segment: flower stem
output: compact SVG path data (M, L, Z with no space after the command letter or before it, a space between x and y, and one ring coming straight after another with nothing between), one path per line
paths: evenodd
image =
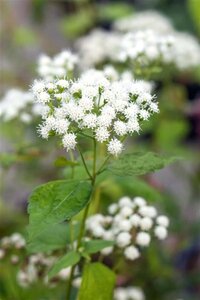
M82 153L78 147L78 149L80 153L82 160L82 161L89 176L91 180L92 188L91 197L89 202L86 207L84 211L83 218L82 218L80 230L77 243L76 249L77 253L79 249L80 248L83 236L84 236L86 221L88 215L90 204L93 198L94 193L94 189L96 177L96 142L94 139L94 143L93 162L93 175L91 175L88 169ZM73 265L70 272L70 275L67 286L66 300L70 300L70 296L71 292L72 284L73 281L75 268L77 266Z

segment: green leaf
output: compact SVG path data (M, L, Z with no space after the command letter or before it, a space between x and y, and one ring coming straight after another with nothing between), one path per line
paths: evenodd
M49 182L38 187L34 190L29 199L28 214L29 212L29 227L28 225L29 238L30 240L36 237L50 225L57 224L70 219L79 212L86 206L89 201L91 193L92 187L90 181L70 180L66 181L64 180L55 181Z
M200 16L199 18L200 14L200 0L187 0L188 6L190 12L196 27L200 35Z
M80 254L74 251L71 251L69 252L55 263L55 264L49 272L48 275L49 279L53 277L60 271L64 268L66 268L72 266L76 264L80 261Z
M27 247L29 252L32 253L43 252L47 252L65 248L67 244L69 244L71 240L70 231L70 225L67 223L63 224L57 224L51 225L45 230L40 233L39 234L35 239L31 240ZM79 232L80 226L79 222L75 224L73 224L73 238L72 236L73 242L77 237Z
M115 284L116 277L113 271L112 271L101 263L90 263L92 264L87 264L84 269L83 277L78 297L79 300L112 300L113 298L113 292Z
M6 169L10 167L18 161L18 156L16 154L10 153L0 153L0 165L4 168Z
M161 169L173 162L178 158L176 157L162 157L155 153L151 152L144 153L140 152L136 152L131 154L126 154L120 157L116 160L107 166L107 170L108 170L114 174L120 176L125 176L142 175L156 170Z
M133 6L129 4L121 2L117 3L110 3L100 4L98 7L98 11L100 19L105 20L113 21L127 16L131 14L133 14Z
M84 249L86 253L90 254L98 252L103 249L107 247L113 246L114 245L114 241L102 240L91 240L89 241L85 241L83 244Z
M78 164L79 163L72 161L68 160L63 156L61 156L57 158L54 163L56 167L60 167L71 166L77 166Z

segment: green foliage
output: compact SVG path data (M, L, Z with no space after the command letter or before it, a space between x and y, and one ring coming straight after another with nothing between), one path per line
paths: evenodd
M110 171L112 173L119 176L126 176L141 175L152 172L156 170L161 169L166 166L173 162L178 158L176 157L162 157L155 153L151 152L144 153L142 152L136 152L134 153L126 154L120 157L116 160L108 165L106 169Z
M200 35L200 0L187 0L188 6L190 12L196 27Z
M43 231L34 239L28 244L28 251L32 253L43 252L47 252L59 249L65 249L67 244L71 243L70 242L75 240L78 236L79 230L80 228L79 223L73 224L73 236L71 236L70 229L71 229L69 224L67 223L63 223L65 224L58 224L50 225L47 229Z
M71 251L69 252L55 263L55 264L49 272L48 275L49 279L53 277L60 271L64 268L66 268L72 266L76 264L80 261L80 254L74 251Z
M17 45L22 46L33 45L35 44L37 39L35 34L30 28L22 27L22 26L15 29L14 36L14 41Z
M68 160L63 156L61 156L57 158L54 163L56 167L61 167L72 166L70 167L78 165L78 163L70 160Z
M99 5L98 9L99 17L100 19L105 20L113 21L131 14L133 13L133 6L126 3L120 2L116 3L112 2L114 3L107 3Z
M91 241L86 241L83 243L84 251L85 252L88 254L92 254L98 252L103 249L107 247L113 246L114 245L114 241L102 240L89 240Z
M187 134L189 130L189 125L187 121L183 119L173 119L169 120L165 119L164 120L160 120L160 124L155 129L155 135L156 143L166 149L169 149L175 146L181 142L181 140L183 140Z
M60 223L65 220L68 220L78 213L86 206L89 201L91 193L92 187L89 181L69 180L61 180L49 182L38 187L34 190L29 199L29 205L28 209L29 215L29 224L28 229L29 235L30 241L37 236L51 225Z
M81 10L73 14L69 15L65 18L63 18L60 24L61 31L62 31L64 35L65 35L69 38L75 38L83 34L89 29L93 26L94 22L94 18L93 13L94 12L89 9L83 9L85 10Z
M6 169L10 167L18 161L18 156L16 154L10 153L0 153L0 166L1 166Z
M107 267L100 263L90 263L92 264L87 264L84 269L83 277L78 299L81 300L112 300L113 298L113 291L115 284L116 277L114 273L109 269Z

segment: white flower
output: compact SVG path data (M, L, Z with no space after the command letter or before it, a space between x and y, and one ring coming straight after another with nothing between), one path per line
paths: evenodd
M156 226L154 230L155 235L158 239L162 240L166 238L167 236L167 231L166 227L162 226Z
M148 217L143 217L145 218L141 218L140 222L140 226L142 230L148 230L152 228L153 224L153 223L152 219Z
M44 54L39 57L37 70L39 75L43 78L47 80L51 80L54 78L59 77L59 78L67 76L69 72L73 71L78 61L78 57L70 51L69 50L65 50L63 51L52 58ZM58 85L61 87L67 87L67 81L61 79L60 83Z
M132 79L120 79L116 81L112 81L105 77L104 71L90 69L82 74L78 80L71 80L61 79L55 80L51 83L50 81L39 82L42 88L38 88L38 81L33 86L33 91L37 90L36 97L36 102L42 103L42 117L44 122L40 128L40 135L47 138L51 129L53 134L64 136L69 132L73 133L77 136L77 140L86 134L94 137L99 143L106 143L108 152L113 155L117 156L123 151L123 143L115 136L121 136L125 137L127 133L131 134L139 131L140 127L141 116L145 118L149 117L153 110L150 105L155 102L155 98L151 96L150 91L149 84L142 81L135 81ZM48 126L47 118L54 118L54 125ZM138 105L136 103L138 96L142 99Z
M59 81L58 80L56 84L61 87L63 88L67 88L69 86L69 82L67 80L61 79Z
M123 144L120 141L115 138L111 140L108 145L108 151L111 155L112 154L116 156L118 155L122 152L123 148Z
M117 135L122 136L126 134L127 130L126 124L124 122L120 121L116 121L114 124L114 129Z
M107 247L101 250L101 254L106 255L104 256L110 255L113 251L113 247Z
M130 220L131 224L135 227L138 227L140 224L141 217L137 214L132 214L134 215L130 216Z
M99 128L96 130L96 140L102 143L103 142L107 141L108 140L110 135L107 129L103 127Z
M161 215L159 216L158 216L156 220L157 224L162 226L167 227L169 226L169 218L167 216Z
M131 198L130 198L126 196L121 198L120 197L119 203L119 207L121 207L121 208L125 206L127 207L131 207L132 209L133 205L133 202L132 204Z
M139 212L143 217L147 217L152 218L156 217L157 213L157 211L155 207L151 206L143 206L139 208Z
M119 222L118 226L119 230L126 232L124 231L130 231L130 230L132 227L132 225L130 221L125 219L126 220L121 220L121 222Z
M122 232L117 236L116 241L117 245L121 248L123 248L130 244L131 240L131 235L127 232Z
M145 232L139 232L136 236L136 244L139 244L137 245L145 247L148 246L150 244L151 238L149 234Z
M146 205L146 200L144 198L140 197L135 197L133 200L133 201L137 206L141 207Z
M64 135L62 140L63 144L63 146L68 150L66 151L72 150L74 149L77 143L76 141L76 137L75 134L71 133L68 133Z
M134 260L137 259L140 255L139 250L134 246L130 246L128 247L124 250L124 254L126 258L130 260Z
M110 205L109 204L108 211L111 215L112 215L116 213L118 209L118 204L114 203Z
M122 217L127 217L133 214L133 209L132 208L128 206L125 206L121 208L120 211L120 215L124 216Z
M46 92L44 91L37 94L37 101L40 103L44 103L49 102L50 98L49 94Z

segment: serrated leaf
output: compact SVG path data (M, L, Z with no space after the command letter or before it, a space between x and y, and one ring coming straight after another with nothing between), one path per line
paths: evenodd
M80 224L78 223L74 224L73 227L73 237L71 237L70 230L70 226L67 222L66 224L58 224L50 225L47 229L43 231L34 239L29 243L28 244L27 248L29 253L47 252L59 249L64 249L68 243L70 243L71 239L75 240L77 238L80 228Z
M114 272L104 265L100 263L90 263L92 264L87 264L84 269L83 277L78 297L79 300L112 300L113 298L113 292L115 284L116 278Z
M114 174L120 176L126 176L141 175L155 171L163 168L178 159L176 158L178 157L162 157L155 153L151 152L144 153L138 152L137 152L130 154L126 154L120 157L116 160L110 164L105 168Z
M60 271L65 268L72 266L78 263L80 259L80 255L79 253L74 251L71 251L69 252L55 263L51 270L49 271L48 276L49 279L53 277Z
M91 240L89 241L85 241L83 244L84 249L86 253L91 254L98 252L103 249L107 247L113 246L114 245L114 241L102 240Z
M86 206L89 201L91 193L92 187L90 182L85 180L81 181L77 180L61 180L49 182L38 187L34 190L29 199L28 214L29 212L29 227L28 225L29 239L31 240L37 236L43 231L48 228L49 225L57 224L70 219L79 212Z

